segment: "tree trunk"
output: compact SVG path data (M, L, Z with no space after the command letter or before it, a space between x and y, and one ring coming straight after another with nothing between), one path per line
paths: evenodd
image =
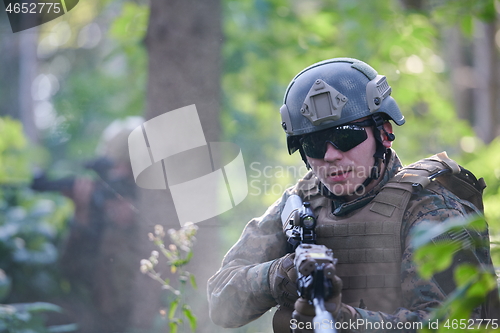
M0 67L0 97L2 101L0 104L0 116L9 116L15 118L19 118L18 112L19 104L18 94L19 86L19 34L13 34L11 33L7 14L0 18L0 31L2 31L2 38L0 38L0 62L4 65Z
M149 53L149 59L146 119L148 120L164 113L192 104L196 105L207 142L219 141L220 126L219 121L220 95L220 51L222 39L221 24L221 10L219 0L196 1L192 0L152 0L150 20L145 42ZM190 304L198 318L198 332L215 331L208 317L208 304L206 300L206 281L220 266L220 256L218 248L218 224L215 218L197 224L199 228L193 259L187 270L195 274L198 284L198 289ZM141 190L141 205L142 222L140 227L142 256L148 258L153 247L146 234L153 231L154 224L161 224L166 229L170 228L179 229L180 226L170 192L166 190ZM136 302L133 318L134 327L149 327L160 308L161 285L146 276L140 275L137 280Z
M474 120L472 97L472 92L475 85L474 75L473 69L470 64L471 55L466 53L470 43L466 41L461 32L459 26L454 26L443 31L445 43L445 48L444 52L449 65L453 95L454 106L457 111L457 115L462 119L466 120L472 125Z
M19 106L19 115L20 119L23 124L24 131L29 140L34 143L38 142L38 131L35 124L34 105L32 94L32 88L33 82L37 74L38 61L37 58L38 26L19 33L19 90L18 94Z
M476 84L474 94L474 103L475 119L474 126L477 136L486 143L490 143L497 134L496 117L498 101L498 72L496 68L497 60L497 53L495 45L495 22L484 22L476 20L475 24L474 47L474 67L476 74Z
M9 116L19 120L23 125L24 133L31 142L38 142L38 131L35 125L34 114L34 104L32 96L32 84L37 74L38 63L37 52L38 26L18 33L12 34L6 14L0 21L0 30L2 33L2 38L0 38L0 48L2 51L0 57L1 64L9 64L0 67L0 82L2 82L0 90L0 97L2 101L0 108L0 116Z

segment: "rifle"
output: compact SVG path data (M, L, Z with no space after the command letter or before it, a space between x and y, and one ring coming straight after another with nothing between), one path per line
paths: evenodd
M37 171L32 182L30 186L33 190L41 192L50 191L54 191L58 192L69 193L72 191L75 181L75 177L67 177L59 179L53 180L48 179L45 172ZM109 179L107 175L109 170L113 167L113 161L105 157L101 157L96 159L91 160L83 164L84 168L90 170L94 171L101 179L105 180Z
M334 291L331 278L335 275L335 266L338 260L333 257L333 251L325 246L315 244L316 238L315 228L316 226L316 218L308 202L303 202L301 198L297 195L291 195L287 200L281 216L284 231L287 237L288 243L288 250L290 253L295 251L295 258L294 263L296 267L298 276L297 285L300 298L295 305L294 318L298 313L297 306L313 304L315 311L315 315L313 319L314 332L319 332L336 333L335 322L331 313L326 310L325 305L325 301L332 297Z

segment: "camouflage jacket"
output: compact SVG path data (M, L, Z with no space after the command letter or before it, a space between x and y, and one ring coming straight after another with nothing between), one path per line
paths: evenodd
M294 190L293 187L286 190L282 197L273 204L261 217L252 219L245 227L240 238L224 257L221 268L208 282L208 295L211 319L218 325L225 327L240 327L259 317L277 304L271 295L268 277L269 269L273 261L285 255L287 241L282 229L281 214L287 199ZM401 271L401 285L403 301L399 310L391 314L380 312L375 309L367 309L355 308L357 317L368 322L411 322L424 321L432 308L439 306L446 296L434 280L424 280L419 277L412 259L414 250L409 237L411 229L425 221L439 223L450 218L464 216L476 208L470 203L459 198L442 186L433 186L432 190L427 188L412 196L403 217L401 229L402 254ZM335 214L345 214L352 212L369 203L381 189L402 167L401 162L393 150L386 164L387 168L380 183L364 196L350 202L334 202ZM476 249L476 254L482 263L490 262L489 247ZM487 230L481 237L488 238Z

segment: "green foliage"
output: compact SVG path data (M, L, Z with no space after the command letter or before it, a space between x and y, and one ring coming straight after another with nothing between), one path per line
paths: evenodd
M46 295L57 290L58 286L53 265L57 258L57 250L56 246L64 231L68 217L72 214L72 204L62 196L50 194L38 194L25 187L31 180L29 158L31 151L28 147L19 122L12 120L0 118L0 126L3 134L0 140L0 161L17 161L12 165L1 163L0 172L5 176L0 182L0 266L13 281L11 298L18 299Z
M43 145L49 149L52 160L42 167L53 169L53 173L63 174L73 172L84 161L95 157L95 150L104 128L114 120L128 116L142 114L144 106L147 66L147 55L142 43L147 24L149 7L128 1L108 1L108 4L93 3L100 16L96 21L102 34L101 42L93 49L77 48L60 48L44 61L49 64L61 59L67 61L70 67L67 74L58 76L60 88L51 100L58 115L56 125L43 131L42 135ZM111 22L106 16L114 15L118 8L119 16Z
M193 253L192 249L198 227L192 223L186 223L179 230L169 229L167 233L173 243L165 247L164 239L166 235L161 225L156 225L154 232L149 234L149 238L156 246L160 252L156 251L152 252L150 258L141 260L140 270L162 285L162 288L169 291L167 308L160 311L163 320L155 325L160 327L166 324L169 328L169 332L176 333L186 322L192 332L196 331L197 323L197 319L190 307L185 301L186 287L188 281L195 290L197 287L194 275L185 270L184 266L188 264L192 257ZM164 279L157 270L158 266L162 264L159 259L160 253L167 259L166 263L170 270L171 274L178 274L179 287L177 288L172 285L169 279Z
M465 121L457 120L450 98L449 87L443 83L446 79L446 68L439 49L441 41L438 28L424 13L404 12L397 1L328 0L320 1L249 0L237 1L226 0L224 8L224 31L227 39L223 47L224 67L223 81L224 105L222 120L225 139L236 143L241 147L248 167L254 162L261 162L262 166L293 165L299 168L302 162L297 154L289 158L286 150L285 135L280 126L279 110L287 84L302 69L315 62L334 57L354 57L367 62L387 77L393 89L393 94L408 122L403 127L395 129L397 137L395 147L404 162L408 163L446 149L450 154L461 152L455 143L464 135L471 135L472 131ZM280 197L275 192L266 195L249 197L246 202L250 210L261 209ZM268 180L283 187L294 182L294 176ZM454 127L446 126L452 121Z
M449 0L440 0L434 1L433 12L433 18L442 23L449 24L458 24L462 27L462 31L469 36L472 35L472 22L474 18L477 18L484 21L492 21L496 18L495 2L496 0L463 0L459 1Z
M72 211L72 207L66 199L56 195L37 194L25 187L31 180L29 169L29 157L31 152L27 146L20 123L11 119L0 118L0 130L3 134L0 140L0 187L0 301L14 301L41 298L57 294L59 290L59 282L54 266L58 253L56 245L61 236L68 218ZM0 305L0 332L70 332L77 328L73 325L45 327L43 312L52 311L61 312L60 308L51 303L31 303Z
M45 322L43 314L47 312L62 312L61 308L53 304L41 302L34 303L25 303L4 305L0 305L0 332L19 333L34 333L32 332L42 333L73 332L78 328L75 324L59 325L46 327L44 323Z
M0 137L0 184L12 184L27 183L30 177L29 164L28 165L29 152L27 148L27 142L22 131L22 126L20 122L7 118L0 118L0 133L3 133Z
M68 218L72 212L72 207L69 201L60 196L44 194L37 194L28 189L3 188L0 197L0 265L14 281L13 291L15 299L22 299L46 296L56 293L60 289L54 265L58 257L58 252L56 245L60 240Z
M123 5L121 15L116 18L113 22L110 31L110 35L124 46L127 53L133 53L137 52L137 43L140 43L144 39L149 18L149 6L139 4L132 2L125 2Z
M451 265L454 253L458 250L459 245L451 243L444 243L440 244L433 244L433 246L424 247L420 249L415 255L415 261L418 265L420 276L425 279L429 279L437 272L443 271Z
M425 326L424 332L448 332L452 327L455 331L464 328L460 324L467 323L466 328L470 323L466 320L470 318L472 311L486 300L488 294L497 287L497 280L489 268L475 266L466 263L458 266L454 272L454 278L457 288L447 298L443 304L432 313L429 322L442 324L438 327ZM435 225L422 224L414 230L412 246L416 249L414 259L419 275L425 279L429 279L436 274L446 269L451 265L453 258L457 251L466 246L462 241L455 242L449 241L439 241L435 243L430 240L447 232L452 232L465 228L484 232L487 226L482 216L476 216L468 219L454 219ZM480 327L475 323L473 328L480 332L488 332L491 327ZM475 244L480 246L485 244Z

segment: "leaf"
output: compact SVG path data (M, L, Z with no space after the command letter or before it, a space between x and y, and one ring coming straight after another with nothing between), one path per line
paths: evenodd
M455 269L454 276L457 286L461 286L464 285L470 281L474 276L478 274L478 270L475 266L468 264L463 264L459 266Z
M467 226L471 228L474 228L479 231L483 231L487 229L488 226L483 216L474 216L469 222Z
M453 303L461 302L465 299L467 290L473 282L471 282L463 286L459 287L449 295L437 310L433 312L432 316L431 321L441 320L446 317L446 315L450 308Z
M51 326L47 328L48 332L53 333L72 332L77 330L78 329L78 325L76 324L65 324L67 325L63 325Z
M468 291L467 296L470 298L478 298L484 300L490 291L496 287L496 280L493 275L488 273L489 272L481 271L475 274L479 277L475 277L478 281L473 285L471 287Z
M434 224L430 222L425 222L417 226L412 232L412 246L417 249L427 244L432 241L432 239L445 233L455 231L462 228L475 228L480 231L485 229L487 226L483 216L473 215L466 218L461 217L455 218L451 218L439 224Z
M190 327L193 332L195 332L197 327L197 319L195 315L192 312L189 306L188 305L184 305L182 311L188 320Z
M418 249L415 252L414 260L418 267L419 274L425 279L430 279L435 274L448 268L452 262L454 253L458 250L458 243L441 242L436 244L429 244Z
M455 278L459 284L456 290L450 294L442 305L432 315L433 320L447 318L451 320L456 319L467 319L475 308L484 302L490 290L496 287L496 281L494 276L488 270L482 270L470 265L460 265L455 272Z
M171 320L174 318L175 314L176 311L180 301L178 298L176 299L170 303L170 307L168 315L168 319Z
M13 306L19 311L39 312L50 311L58 312L62 312L62 308L54 304L43 302L36 302L32 303L26 303L10 304Z
M173 261L172 262L171 264L172 266L181 267L187 264L190 261L187 259L178 259Z
M193 274L189 274L190 282L193 288L196 289L197 289L197 286L195 276Z
M170 333L177 333L178 327L178 323L174 321L172 322L170 322L169 325L170 329Z

